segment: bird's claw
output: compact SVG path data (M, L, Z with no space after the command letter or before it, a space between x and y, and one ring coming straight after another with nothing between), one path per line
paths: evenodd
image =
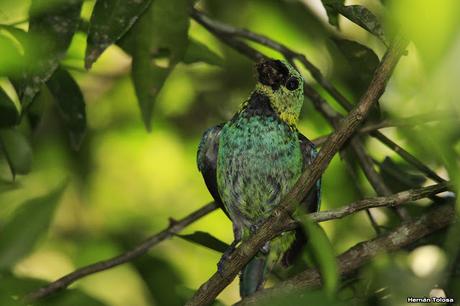
M223 255L217 264L217 270L221 277L223 277L223 267L225 262L228 258L228 256L226 257L224 256Z
M235 248L234 247L230 247L225 251L217 264L218 272L223 278L223 267L225 263L233 252Z
M270 243L268 240L260 250L261 253L265 255L268 255L270 251Z

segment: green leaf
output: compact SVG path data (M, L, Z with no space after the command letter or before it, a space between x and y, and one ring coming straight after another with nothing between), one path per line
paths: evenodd
M43 117L48 106L54 103L54 99L47 86L42 84L40 90L34 98L32 103L27 109L26 115L31 128L33 131L37 129Z
M218 252L223 253L229 248L229 245L222 241L216 238L208 233L200 231L197 231L192 234L182 235L175 235L185 240L201 245Z
M339 279L339 272L333 247L323 229L316 223L306 216L303 215L299 217L303 227L307 234L308 238L308 245L311 249L315 260L319 267L318 267L322 276L322 282L324 285L324 289L332 296L336 291Z
M151 130L151 117L155 100L165 81L177 63L181 61L184 56L188 43L189 13L190 2L187 0L155 0L128 33L128 37L125 39L124 44L129 46L133 57L132 74L131 74L139 104L143 120L147 130Z
M32 70L36 62L33 58L37 58L35 50L37 45L40 45L41 41L33 35L21 29L12 26L4 25L0 25L0 29L5 31L3 32L8 38L10 43L14 44L14 48L18 49L18 59L16 55L8 56L8 51L3 50L4 47L0 47L0 54L2 54L0 61L0 74L8 76L11 83L14 87L19 97L21 97L26 83L26 73L27 69ZM3 57L4 51L7 55ZM1 45L4 42L0 42Z
M42 9L43 4L41 0L33 0L30 9L29 35L40 39L40 43L32 45L24 52L33 54L34 61L27 71L20 83L21 83L19 94L22 104L28 106L40 89L42 84L48 80L57 68L60 61L64 56L78 25L82 3L82 0L61 0L58 5L52 5L46 10Z
M32 150L29 142L23 134L16 129L2 129L0 132L0 147L4 154L11 170L14 180L15 174L26 174L30 171L32 160Z
M321 0L328 16L329 23L334 26L338 27L338 13L339 13L354 23L360 26L376 36L380 39L385 43L384 31L378 19L370 10L363 6L359 5L354 5L344 6L344 0Z
M2 239L0 241L0 270L4 270L11 267L17 262L32 251L39 238L46 232L51 223L55 209L65 188L66 184L62 184L48 195L27 201L18 208L10 219L6 223L1 230Z
M7 76L16 75L20 70L23 66L22 56L20 55L20 51L18 47L19 46L15 44L14 40L9 37L3 33L0 33L0 76Z
M327 14L329 23L334 26L338 28L339 27L338 20L338 12L336 8L334 7L339 6L343 6L345 0L322 0L322 2Z
M210 49L205 45L200 42L190 38L186 52L182 61L187 64L191 64L199 62L203 62L212 65L219 66L223 66L223 60L220 56Z
M373 76L376 69L380 62L378 57L372 49L353 41L335 38L332 40L344 56L350 66L351 85L357 92L359 97L368 86Z
M77 150L80 146L86 131L86 115L84 98L78 85L69 72L61 68L58 68L50 79L46 83L51 93L54 97L62 118L68 130L72 147Z
M378 19L370 10L363 6L359 5L354 5L346 6L340 5L342 6L335 6L338 12L344 16L351 21L360 26L369 32L375 35L385 43L385 38L383 29Z
M421 187L426 180L426 177L420 174L415 174L410 172L410 168L406 167L402 164L398 164L393 161L390 157L385 157L384 161L380 165L380 170L382 177L386 183L393 192L400 192L406 190L410 188L414 188Z
M106 48L120 39L133 25L147 8L152 0L98 0L94 7L90 21L90 25L87 40L87 45L85 59L85 66L88 70Z
M133 261L134 266L144 281L152 296L155 301L155 305L162 305L179 306L183 305L187 301L182 300L176 292L177 288L183 284L184 282L180 273L166 260L160 258L147 255Z
M19 121L19 113L14 103L9 97L4 90L0 87L0 128L12 127L12 126L16 125Z

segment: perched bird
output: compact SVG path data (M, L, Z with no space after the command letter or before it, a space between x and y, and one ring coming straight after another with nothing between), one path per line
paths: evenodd
M199 145L197 157L198 167L212 196L222 207L233 223L234 240L230 248L224 254L218 265L219 270L239 242L248 238L271 213L291 189L302 173L311 163L316 156L315 146L297 130L297 124L304 98L303 93L303 78L288 62L277 60L266 60L256 65L257 83L248 100L244 102L239 110L230 121L208 129L204 134ZM298 230L284 233L267 243L245 267L240 276L240 293L242 297L249 296L263 286L266 276L276 263L281 260L284 265L289 265L307 241L302 229ZM320 179L314 188L305 197L301 206L307 213L319 210L320 200Z

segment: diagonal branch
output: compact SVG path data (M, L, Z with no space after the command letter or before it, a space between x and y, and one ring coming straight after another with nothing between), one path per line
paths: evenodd
M222 269L221 273L216 273L199 288L187 305L205 305L211 303L222 290L234 279L237 274L257 251L269 240L275 236L285 222L290 219L290 215L297 205L313 186L324 171L334 156L364 121L370 110L383 93L393 70L407 45L407 40L403 37L397 36L385 55L381 63L377 69L369 86L357 105L341 123L340 128L331 135L323 146L310 168L303 173L291 191L274 210L272 214L249 239L241 244L229 257Z
M152 247L166 239L170 238L190 224L217 209L217 206L215 202L211 202L181 219L177 221L175 220L170 220L170 225L162 231L150 237L130 251L109 259L94 263L76 270L71 273L64 276L35 291L28 294L24 299L28 301L31 301L43 298L67 287L76 281L84 277L128 262L148 252Z
M387 196L392 194L391 190L387 186L383 180L380 174L375 170L373 161L371 157L366 153L364 145L358 135L350 140L350 144L367 179L373 188L379 196ZM399 217L403 220L407 221L411 218L409 213L404 209L398 206L395 210Z
M392 231L384 235L371 240L359 243L337 257L339 272L343 277L355 271L364 265L377 255L381 253L395 251L411 244L418 240L439 230L446 227L455 220L455 208L451 205L443 205L425 214L415 221L404 223ZM271 288L262 290L247 298L239 302L238 305L252 305L256 303L263 306L263 302L279 294L287 291L300 290L319 287L321 286L321 275L317 269L313 268L304 271L288 280L282 282Z

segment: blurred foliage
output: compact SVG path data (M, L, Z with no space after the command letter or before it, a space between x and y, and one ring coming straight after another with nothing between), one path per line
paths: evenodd
M279 0L229 1L145 0L141 1L69 0L0 0L0 305L23 305L18 297L81 266L114 256L133 247L145 237L166 227L169 217L180 218L211 200L195 164L196 148L202 132L208 127L229 119L254 86L252 62L220 41L187 15L192 5L220 21L266 35L306 55L347 98L355 103L365 90L392 36L400 28L412 39L407 54L401 60L371 120L403 120L414 115L448 112L451 117L381 130L459 188L460 128L459 124L460 42L459 20L460 2L455 0L387 0ZM307 230L314 236L308 252L289 270L275 270L277 277L285 278L316 264L326 279L326 290L292 292L262 303L266 305L404 305L408 296L427 296L433 288L445 290L447 296L459 299L460 283L458 257L460 224L439 233L393 255L380 256L361 271L345 280L338 279L333 257L357 243L374 237L373 230L364 212L346 218L322 223L320 228L307 222ZM232 239L231 222L219 210L201 219L136 261L83 279L64 291L37 305L182 305L215 270L222 251ZM336 208L374 193L352 155L351 163L357 174L352 178L343 159L335 157L324 175L322 208ZM395 192L433 183L375 139L368 139L366 146L387 185ZM329 133L332 129L306 99L298 129L312 139ZM216 305L235 303L238 299L237 279L220 295ZM389 209L374 210L378 223L389 228L399 222ZM410 212L415 216L424 212L426 206L446 200L440 196L410 204ZM345 113L305 71L301 70L306 79L338 112ZM282 58L276 51L251 43L254 47L270 56Z

